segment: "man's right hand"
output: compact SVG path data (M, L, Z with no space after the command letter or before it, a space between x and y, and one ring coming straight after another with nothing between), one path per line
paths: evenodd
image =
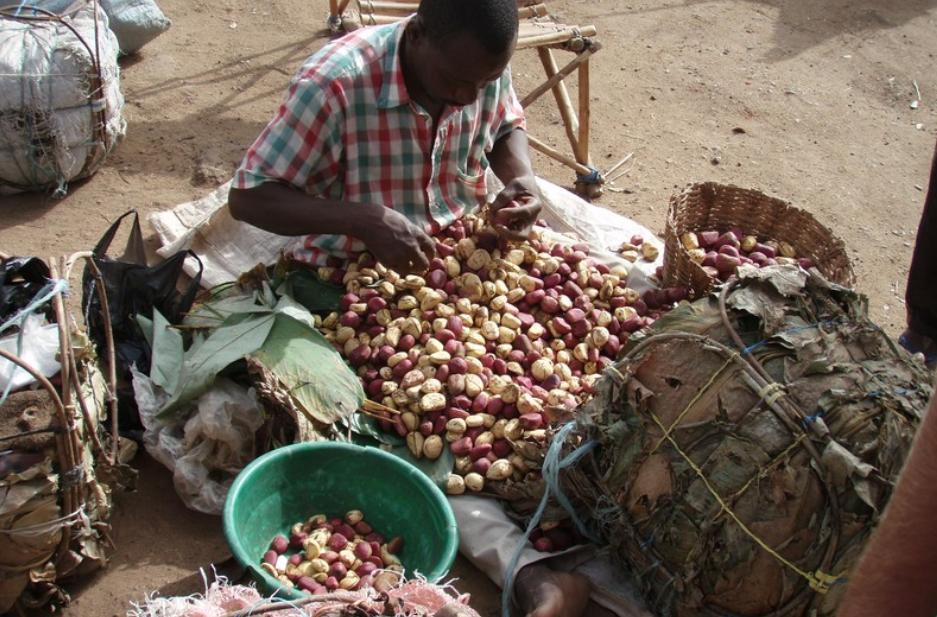
M356 234L365 244L374 257L385 266L402 274L419 273L424 272L429 266L429 262L435 255L435 242L422 229L409 221L405 216L394 210L383 206L376 205L371 207L371 214L362 221L362 230Z

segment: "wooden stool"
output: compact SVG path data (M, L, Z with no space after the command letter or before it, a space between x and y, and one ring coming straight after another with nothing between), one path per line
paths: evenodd
M565 154L527 133L530 146L574 170L576 174L575 188L577 193L591 199L600 196L605 178L593 165L589 149L590 103L589 58L602 47L594 38L597 29L592 25L580 26L557 23L551 17L545 4L536 0L517 0L519 17L517 50L534 49L538 55L544 70L544 81L520 99L521 105L526 109L548 91L552 92L563 122L572 154ZM334 32L349 31L365 26L392 23L418 11L418 2L411 0L330 0L329 28ZM572 102L564 81L575 72L578 78L578 111ZM572 59L560 69L554 50L573 54Z

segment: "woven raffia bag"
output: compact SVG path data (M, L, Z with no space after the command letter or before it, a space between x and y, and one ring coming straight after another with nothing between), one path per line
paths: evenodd
M564 492L575 499L626 568L636 577L653 612L663 616L832 616L851 570L884 508L932 392L926 372L867 318L864 298L794 266L777 266L759 270L749 265L740 269L741 282L730 281L722 294L680 306L633 340L619 362L604 373L594 400L579 411L579 434L569 445L595 440L599 446L563 479Z
M795 250L798 257L808 257L829 281L848 287L853 287L855 279L843 242L809 213L782 200L751 189L706 182L691 185L671 197L665 230L664 283L665 287L684 286L692 290L694 297L701 297L710 292L717 282L706 274L700 265L693 261L679 239L683 233L713 230L723 232L737 227L763 240L769 239L790 244Z

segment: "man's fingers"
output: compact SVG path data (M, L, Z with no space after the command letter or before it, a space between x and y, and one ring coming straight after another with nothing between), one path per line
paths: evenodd
M509 228L523 227L535 221L541 209L538 202L498 210L495 214L494 222Z
M417 235L417 240L423 253L427 258L429 260L433 259L436 255L436 248L434 240L426 234L421 232L421 233Z

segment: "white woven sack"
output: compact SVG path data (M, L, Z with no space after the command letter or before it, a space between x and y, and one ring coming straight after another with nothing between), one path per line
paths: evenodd
M67 14L55 16L28 8L7 9L0 16L0 192L6 193L27 190L54 190L59 196L64 195L68 182L92 175L125 133L126 123L122 115L123 99L119 86L118 45L104 12L91 1L77 2Z

